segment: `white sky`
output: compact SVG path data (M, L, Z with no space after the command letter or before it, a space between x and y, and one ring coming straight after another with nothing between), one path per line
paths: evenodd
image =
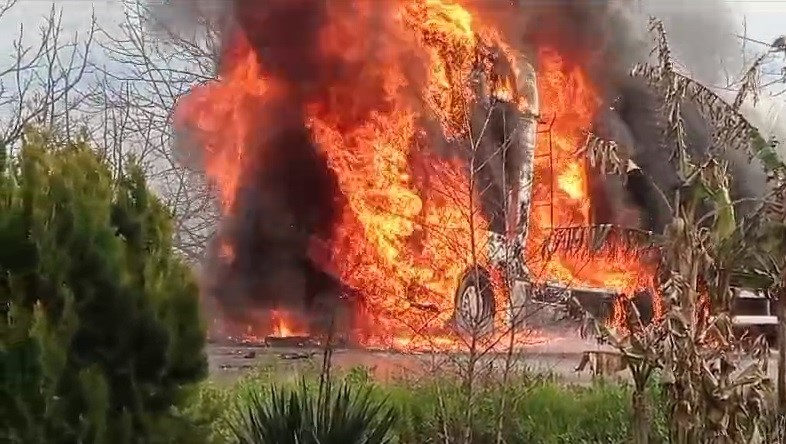
M63 10L63 25L67 33L84 32L88 29L93 11L102 27L110 28L119 24L123 16L123 9L117 0L19 0L19 4L5 17L0 22L0 68L4 63L4 58L10 53L20 25L24 26L27 36L27 44L36 44L35 35L37 27L53 5ZM739 23L739 29L728 32L743 33L743 24L747 25L746 35L753 39L771 43L777 36L786 34L786 0L725 0L725 3L733 13L734 21ZM701 0L635 0L657 5L657 10L673 14L687 7L694 11L699 11L706 6L708 15L714 14L717 7L717 1ZM757 52L765 47L754 43L749 47ZM697 29L697 38L701 38L702 29ZM8 0L0 0L1 5ZM691 38L689 34L682 38Z
M41 16L47 13L53 4L64 9L64 20L68 28L73 30L84 29L88 22L91 8L95 9L100 20L105 23L119 20L122 13L117 2L113 0L20 0L20 4L14 10L13 19L10 15L0 31L0 36L5 37L10 30L6 27L13 22L22 23L29 26L37 23ZM725 0L727 4L734 9L742 24L746 18L751 35L768 40L785 33L786 21L786 0ZM661 0L666 4L674 2L674 9L680 9L682 1L699 4L703 0Z
M35 36L38 27L53 6L63 10L63 26L67 33L86 32L90 24L91 14L95 13L100 26L108 30L122 22L123 10L118 0L20 0L15 8L0 21L0 70L13 50L13 42L16 38L20 25L24 26L27 37L26 43L33 45L37 43ZM769 44L777 37L786 34L786 0L722 0L732 13L732 23L738 23L738 30L729 29L728 33L743 33L743 25L747 25L745 33L749 38ZM769 92L774 96L761 98L759 105L745 113L764 133L777 136L779 140L786 140L786 92L779 83L776 91ZM649 4L649 10L655 9L657 14L667 14L680 17L679 11L689 8L697 18L685 18L688 22L697 20L696 39L711 38L712 33L702 33L701 18L705 17L700 11L707 7L707 17L717 14L718 0L631 0ZM752 43L748 46L755 54L765 50L765 46ZM773 66L766 69L776 74L781 68L781 63L775 59ZM101 65L100 54L93 55L93 61ZM681 38L691 40L691 32L687 31ZM692 56L702 57L701 50ZM8 0L0 0L1 5Z
M53 4L63 9L64 29L73 32L83 31L89 26L90 14L94 10L101 25L108 26L118 23L122 17L122 10L117 0L20 0L18 4L0 24L0 54L7 53L11 45L11 38L18 30L17 26L21 24L32 31L40 22L42 16L46 15ZM786 0L725 0L726 4L734 11L734 15L739 18L740 30L743 23L747 24L747 36L770 43L775 37L786 33ZM702 0L661 0L662 4L669 5L669 9L679 10L687 2L692 3L691 7L701 7ZM0 0L1 5L5 0Z
M728 2L733 8L738 9L741 20L747 21L748 35L754 38L762 39L768 42L780 35L786 34L786 5L786 1L782 0L729 0Z

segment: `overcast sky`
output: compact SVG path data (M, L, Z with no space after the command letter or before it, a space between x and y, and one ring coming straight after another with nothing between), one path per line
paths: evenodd
M84 32L88 29L93 11L102 27L109 28L119 23L123 17L123 10L117 0L19 0L19 4L0 21L0 67L4 64L2 59L12 52L12 46L20 25L24 26L30 44L34 44L36 28L53 5L63 10L63 27L67 33ZM738 23L739 28L728 33L742 33L744 23L747 27L746 36L770 44L776 37L786 33L786 0L725 0L725 4L731 12L732 22ZM670 13L689 7L695 11L707 7L707 17L717 12L719 0L637 0L657 5L656 9ZM696 29L696 39L709 38L700 29ZM688 25L687 35L682 35L683 39L692 40L692 31ZM757 52L765 46L752 43L751 47ZM690 55L689 58L704 55L699 53ZM8 0L0 0L1 5ZM776 66L775 72L781 67ZM702 28L699 23L696 28Z
M115 0L20 0L18 4L0 24L0 54L7 53L11 46L12 35L18 31L18 27L13 25L21 24L32 31L40 21L42 16L46 15L53 4L63 9L64 28L71 32L84 31L89 25L91 11L94 10L97 17L103 26L112 26L122 19L122 9ZM786 33L786 0L726 0L725 2L739 20L740 28L746 22L749 37L770 43L776 37ZM704 0L661 0L661 3L678 10L688 1L693 6L700 7ZM707 4L708 9L714 7Z
M20 0L21 6L16 8L14 20L29 24L35 24L37 19L48 11L52 4L64 7L67 24L70 29L78 29L84 26L89 16L90 8L94 8L99 18L106 21L117 21L122 13L114 0ZM783 27L786 22L786 0L725 0L740 18L740 24L746 18L750 31L758 37L769 39L784 33ZM666 4L674 2L676 8L680 7L682 1L701 4L703 0L662 0ZM4 28L1 32L5 33L8 29Z
M786 1L782 0L728 0L729 5L737 10L742 20L746 20L750 36L769 41L780 35L786 34Z
M675 40L682 40L685 47L693 46L693 51L685 51L678 42L673 49L679 58L690 59L699 64L699 59L710 59L713 66L716 55L702 50L702 41L743 33L745 24L745 35L764 44L749 43L753 53L760 53L777 37L786 34L786 0L631 0L645 3L644 10L664 19L673 44ZM63 27L68 34L85 33L89 28L91 17L94 13L102 28L109 29L120 24L124 16L122 7L117 0L20 0L14 9L0 20L0 72L11 55L20 25L24 26L27 44L34 45L38 42L34 35L53 5L63 12ZM745 113L763 132L777 135L779 140L786 140L786 93L781 83L775 83L761 99L758 105ZM704 29L703 23L712 23L717 20L719 4L726 6L729 12L727 19L722 21L730 24L721 26L714 32ZM766 66L765 71L777 76L785 62L773 60L772 65ZM668 15L680 22L681 32L670 33ZM690 67L691 73L709 85L719 85L713 80L705 80L704 74L696 72ZM101 54L92 54L92 61L102 65ZM13 82L13 78L6 76L1 82L7 84ZM734 37L729 39L734 47L738 39ZM737 29L725 30L735 24ZM736 54L740 54L736 48L730 48ZM8 0L0 0L1 7ZM764 79L765 84L774 78ZM691 10L690 14L681 12Z

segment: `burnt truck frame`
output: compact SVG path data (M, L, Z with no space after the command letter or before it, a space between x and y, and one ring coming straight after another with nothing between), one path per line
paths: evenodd
M507 292L506 307L497 307L492 282L491 270L479 264L471 264L460 278L455 291L453 323L460 332L472 334L492 332L497 318L501 315L509 328L520 328L525 324L526 307L536 304L567 306L566 301L577 301L583 310L602 320L610 315L612 305L620 295L606 288L583 288L560 282L533 283L523 257L530 219L533 173L539 111L536 71L527 58L522 56L510 61L512 66L511 79L517 93L526 105L524 110L519 107L518 119L512 137L524 154L514 187L505 187L506 209L504 223L489 232L488 252L489 266L505 270L514 280ZM737 329L763 333L771 338L778 321L773 312L771 299L765 292L747 289L735 289L732 322ZM634 301L645 323L653 317L652 297L643 291L634 296ZM511 105L510 97L494 97L493 90L482 109L489 109L498 103ZM629 160L627 173L642 173L638 166ZM626 230L623 226L615 229Z

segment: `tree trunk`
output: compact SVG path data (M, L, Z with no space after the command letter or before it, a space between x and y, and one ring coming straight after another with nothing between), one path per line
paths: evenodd
M633 442L636 444L649 444L649 439L650 428L649 419L649 408L645 390L643 389L635 388L633 395Z
M786 414L786 288L783 288L778 292L776 304L777 308L778 326L777 338L778 342L778 359L777 382L777 392L779 412L783 415Z

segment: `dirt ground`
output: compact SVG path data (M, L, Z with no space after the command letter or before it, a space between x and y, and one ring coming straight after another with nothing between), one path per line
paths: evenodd
M267 347L260 345L211 344L208 349L211 376L218 381L230 381L247 371L262 366L270 366L295 375L306 369L320 366L323 358L323 351L317 348L299 347ZM468 353L405 353L390 351L351 349L338 349L333 352L333 366L345 369L362 366L370 370L377 379L385 380L406 377L432 376L436 372L457 372L467 363ZM526 369L539 372L549 372L567 381L579 383L591 381L591 375L588 369L582 372L575 371L584 350L609 350L595 343L578 339L556 339L543 344L521 347L516 350L510 360L506 360L506 353L486 353L479 359L478 368L489 370L499 370L509 361L515 369Z
M557 315L548 309L531 309L526 323L534 330L532 335L520 334L520 340L534 342L538 344L517 346L511 360L506 358L507 346L503 352L490 352L483 354L475 368L497 370L504 367L506 362L512 362L514 370L526 369L536 372L549 372L567 381L579 383L589 382L593 379L589 368L582 372L575 372L585 350L612 350L607 346L601 346L595 341L581 338L575 323L569 320L559 321ZM432 376L437 372L444 374L457 373L467 366L468 353L405 353L386 350L338 349L333 353L332 365L346 369L358 366L367 367L377 379L385 380L399 377L416 378L423 376ZM295 375L302 369L321 365L324 351L312 348L302 348L266 347L262 345L242 345L226 343L209 345L209 360L211 376L218 381L231 381L244 372L259 366L272 366Z
M323 357L323 350L311 347L267 347L263 345L210 344L208 348L211 378L218 382L231 382L247 371L264 366L273 367L278 374L296 376L309 369L320 368ZM582 384L593 380L589 367L579 373L575 370L586 350L610 350L609 346L602 346L594 342L576 338L557 338L542 344L518 348L509 361L504 353L486 353L479 360L476 368L488 371L499 371L506 363L511 361L514 369L526 369L536 372L548 372L566 382ZM359 366L365 367L379 380L406 378L432 377L437 372L444 374L457 373L465 366L468 357L467 353L405 353L390 351L351 349L336 349L333 353L332 365L341 369L349 369ZM608 379L629 380L628 371L623 371L613 375L606 375ZM777 356L770 358L769 374L775 379Z

